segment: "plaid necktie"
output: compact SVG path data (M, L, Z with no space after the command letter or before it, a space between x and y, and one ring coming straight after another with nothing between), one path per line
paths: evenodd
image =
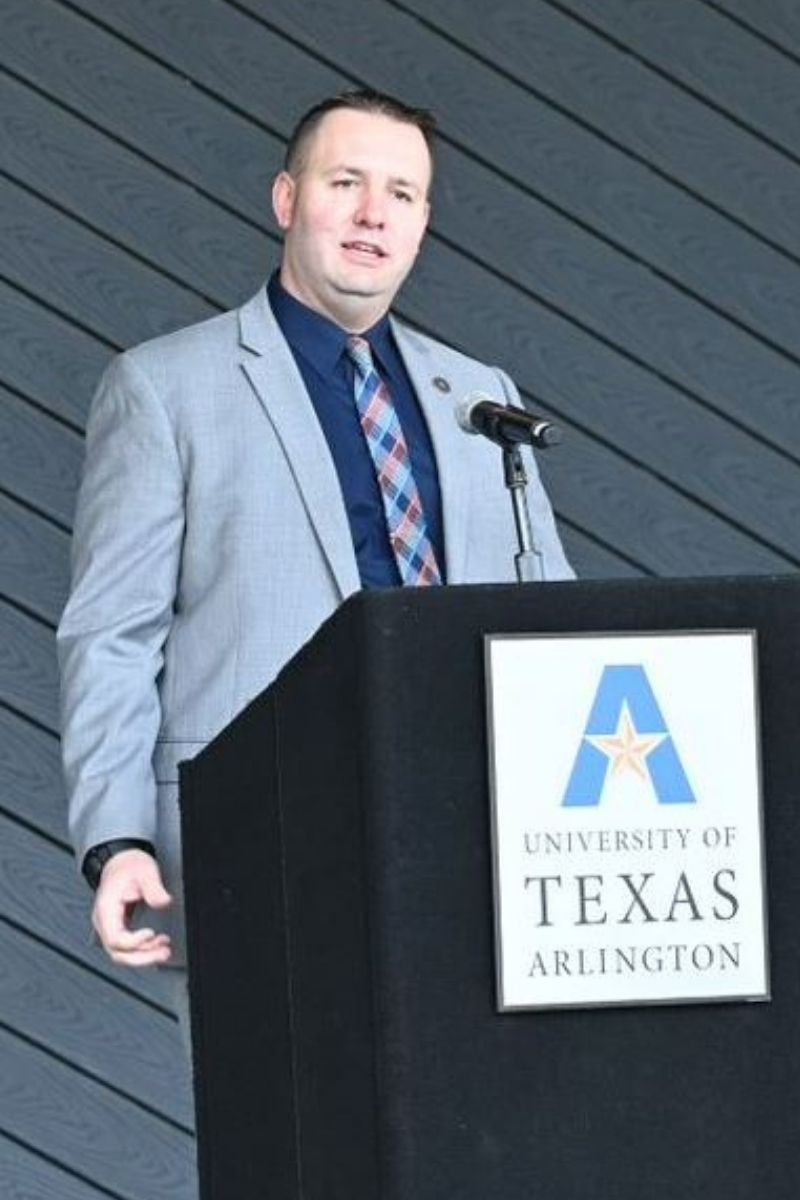
M354 388L356 405L378 479L390 540L403 584L411 586L441 584L441 576L427 532L420 496L413 476L408 450L388 388L375 369L369 343L358 335L347 338L347 351L356 369Z

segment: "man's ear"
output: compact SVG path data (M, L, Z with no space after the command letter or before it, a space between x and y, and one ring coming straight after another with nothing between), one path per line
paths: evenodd
M296 191L296 183L292 176L285 171L281 171L274 180L272 191L272 202L274 214L281 230L287 231L291 227Z

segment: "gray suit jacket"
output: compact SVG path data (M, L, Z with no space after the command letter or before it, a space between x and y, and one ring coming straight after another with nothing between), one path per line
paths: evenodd
M71 831L79 861L92 844L133 836L155 842L168 886L179 898L166 923L176 939L176 962L181 956L180 852L177 799L177 763L196 754L262 689L340 603L360 585L347 516L332 459L297 368L262 291L240 309L145 344L114 359L100 383L88 422L85 465L74 530L72 591L57 632L62 679L62 735ZM519 402L507 376L395 323L395 336L430 429L441 485L448 579L452 584L512 580L515 530L497 451L482 439L467 436L457 427L452 408L465 393L478 389ZM529 501L548 579L571 578L545 494L533 465ZM438 376L451 384L446 394L431 382Z

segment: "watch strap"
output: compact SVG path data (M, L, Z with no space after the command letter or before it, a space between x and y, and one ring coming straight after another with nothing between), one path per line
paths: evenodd
M83 860L81 870L89 886L95 891L98 887L103 870L108 861L116 854L129 849L140 849L155 857L155 849L151 842L140 839L121 838L98 844L91 848L86 854Z

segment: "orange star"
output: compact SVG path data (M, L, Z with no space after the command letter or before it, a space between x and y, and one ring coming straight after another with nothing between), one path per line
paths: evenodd
M587 735L585 739L612 759L611 774L617 775L629 770L645 781L649 774L644 760L665 738L666 734L639 735L632 721L626 705L624 704L616 735Z

